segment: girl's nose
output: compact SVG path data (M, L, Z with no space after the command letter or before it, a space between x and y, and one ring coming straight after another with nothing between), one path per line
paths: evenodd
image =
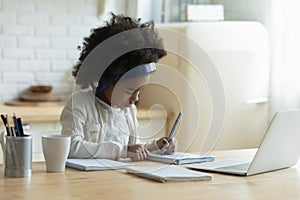
M134 92L131 97L130 100L132 103L133 103L139 100L139 91L135 92Z

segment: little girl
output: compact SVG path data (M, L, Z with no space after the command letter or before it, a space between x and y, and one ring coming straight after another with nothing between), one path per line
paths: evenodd
M112 13L111 19L105 26L94 29L89 37L84 38L83 48L78 62L74 68L73 74L76 79L76 84L85 89L73 93L66 103L61 115L62 135L71 135L71 144L69 157L78 158L106 158L116 160L123 158L130 158L134 161L138 161L146 159L149 152L160 150L164 150L165 154L173 154L176 150L176 141L174 137L169 143L165 137L155 140L147 144L138 144L137 137L138 122L136 116L137 110L134 103L138 100L139 93L149 81L151 74L157 69L155 64L161 58L166 55L162 42L154 28L154 22L144 23L122 15L116 15ZM113 36L117 36L134 29L132 37L125 38L121 45L130 46L132 42L139 45L141 47L125 53L114 60L105 68L99 61L94 65L89 65L83 66L85 60L97 46L106 42ZM103 71L103 73L100 77L94 72ZM113 46L117 51L120 46ZM97 57L97 52L92 55ZM154 46L160 48L150 48ZM97 85L93 85L96 81Z

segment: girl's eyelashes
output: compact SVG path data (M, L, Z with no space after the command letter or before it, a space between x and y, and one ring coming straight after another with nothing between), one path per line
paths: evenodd
M130 91L125 91L125 94L130 95L132 95L134 93Z
M126 88L125 93L129 94L133 94L136 90L132 89L127 89Z
M126 92L124 93L128 94L132 94L140 90L134 90L128 89L124 91Z
M135 90L133 89L126 89L125 92L126 94L131 95L137 92L143 91L144 89L144 87L140 88L139 88Z

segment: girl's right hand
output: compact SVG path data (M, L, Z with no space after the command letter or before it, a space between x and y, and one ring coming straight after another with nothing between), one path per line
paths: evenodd
M141 161L147 158L149 152L144 146L139 144L134 144L136 145L128 145L127 152L127 157L132 159L134 161Z

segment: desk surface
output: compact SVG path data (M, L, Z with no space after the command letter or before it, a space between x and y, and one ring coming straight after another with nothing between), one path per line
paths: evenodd
M175 200L198 199L228 199L232 200L255 199L289 199L300 199L300 165L285 169L253 176L245 177L217 174L212 174L214 178L210 181L167 183L161 183L146 179L141 178L128 174L121 170L84 172L66 168L65 173L45 173L45 165L43 162L33 163L33 173L31 178L9 178L3 177L3 166L0 164L0 199L6 200L11 199L15 200L22 199L38 200L43 199L59 199L66 200L70 199L74 200L83 199L94 200L104 199L111 200L115 199L130 200L140 199L147 200L170 199ZM214 152L217 158L225 157L233 155L248 155L254 151L249 150L232 151ZM134 164L142 165L146 163L151 164L156 164L158 163L139 162Z

